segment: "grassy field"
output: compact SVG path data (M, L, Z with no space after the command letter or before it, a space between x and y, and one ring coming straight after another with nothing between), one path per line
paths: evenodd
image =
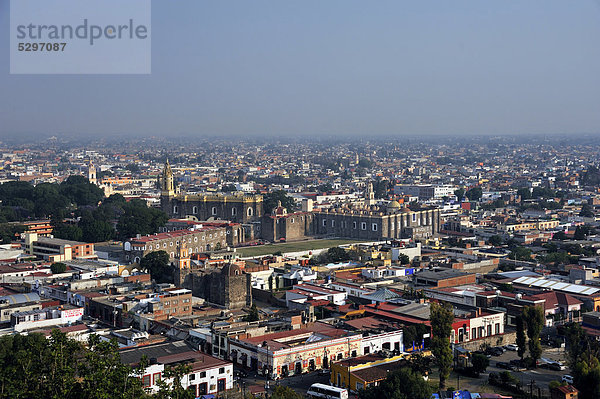
M237 251L241 257L252 257L272 254L279 251L283 253L328 248L340 245L358 242L362 240L336 239L324 239L322 240L315 240L284 243L272 244L249 247L238 248Z

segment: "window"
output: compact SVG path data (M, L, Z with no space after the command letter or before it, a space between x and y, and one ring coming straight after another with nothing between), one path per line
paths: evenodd
M357 229L357 223L355 220L353 223L353 229Z
M293 223L294 223L294 218L290 218L290 222Z
M158 373L154 373L153 376L153 385L156 385L161 378L161 374L160 372Z
M169 243L172 248L173 246L173 242L171 242Z
M194 242L197 242L198 241L198 237L194 237Z
M331 222L331 226L332 228L335 227L335 220L332 220Z
M212 215L217 215L217 209L216 207L212 207L211 212Z
M195 380L196 374L193 373L189 375L189 380L191 381Z
M394 224L396 224L392 221L390 224L390 230L393 231L394 229Z
M416 213L413 213L412 216L412 222L415 222L416 220L416 215L417 217Z
M372 231L377 231L378 225L375 223L373 223L372 226Z
M476 339L477 337L477 332L476 328L472 328L471 337L471 339Z
M327 225L327 220L325 219L323 219L323 227L326 227Z
M367 226L367 223L365 222L361 222L361 228L362 230L366 230Z
M192 211L193 214L197 214L198 212L198 208L197 206L193 206Z
M249 217L253 216L253 210L252 208L248 208L247 213L247 214Z
M164 304L164 306L170 306L170 301L165 301Z
M176 214L178 213L178 206L175 205L173 208L173 213Z
M205 378L206 376L206 372L202 371L204 372L200 372L200 378Z
M225 373L225 369L226 368L222 367L220 368L219 369L219 374L221 374Z
M500 325L501 324L497 323L495 325L495 332L496 336L498 334L500 334Z
M231 212L232 216L236 216L237 214L237 208L232 208Z
M165 243L167 242L163 243L163 248L166 248L167 247L167 243Z
M142 383L144 387L147 387L151 386L151 377L150 375L146 375L142 377Z

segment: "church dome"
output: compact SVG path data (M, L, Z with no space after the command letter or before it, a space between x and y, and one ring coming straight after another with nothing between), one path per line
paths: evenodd
M387 209L399 209L401 208L401 204L398 201L394 200L387 205Z

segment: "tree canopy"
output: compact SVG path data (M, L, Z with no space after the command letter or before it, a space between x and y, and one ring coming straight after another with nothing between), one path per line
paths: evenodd
M450 345L450 339L454 317L452 307L446 303L442 304L432 303L430 306L430 316L432 333L431 344L432 353L435 357L440 373L440 389L445 389L445 383L450 373L453 359L453 355Z
M152 279L159 283L167 283L173 281L173 268L170 264L170 258L167 252L161 250L148 253L140 260L140 267L144 270L150 273Z
M465 195L471 201L477 201L481 199L482 197L483 191L481 187L474 187L467 191Z
M157 233L160 227L164 226L169 217L162 211L158 209L148 207L146 201L135 199L122 205L123 213L119 219L117 226L118 236L123 240L134 237L138 234L144 235Z
M367 387L366 389L359 391L358 399L379 399L383 398L398 399L430 399L432 392L430 385L425 381L420 373L408 367L403 367L389 373L385 380L376 386Z
M120 398L143 398L147 396L142 386L140 379L134 376L136 370L121 363L118 351L118 344L114 341L101 341L95 334L91 337L87 348L77 341L67 338L65 334L54 329L48 339L44 335L36 333L25 335L7 335L0 337L0 398L34 398L77 399L84 398L97 399Z
M52 273L54 274L58 274L63 273L66 271L67 267L67 265L63 263L59 262L55 262L57 263L52 263L50 267Z
M266 194L263 198L263 208L265 214L270 214L273 209L277 207L280 201L283 207L287 209L288 212L293 212L295 209L295 204L294 199L287 194L284 190L277 190Z

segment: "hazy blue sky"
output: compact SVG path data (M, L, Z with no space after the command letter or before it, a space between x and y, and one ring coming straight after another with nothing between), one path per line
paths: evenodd
M9 75L9 0L0 1L0 136L39 132L41 137L63 132L86 135L109 133L139 134L262 135L342 134L367 136L381 134L477 134L600 133L600 2L592 0L386 1L325 0L216 1L192 0L155 0L152 4L152 75L144 76Z

